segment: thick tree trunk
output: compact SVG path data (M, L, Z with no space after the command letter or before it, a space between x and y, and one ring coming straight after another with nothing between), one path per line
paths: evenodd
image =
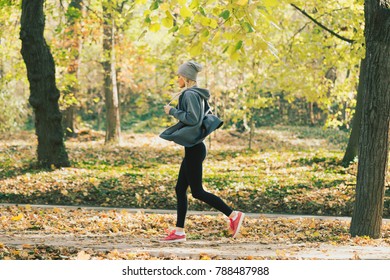
M350 231L352 236L368 236L373 238L377 238L381 237L381 230L384 198L385 180L387 169L389 135L390 113L390 0L365 0L365 27L367 70L367 82L363 99L363 109L359 156L355 206L352 218Z
M28 78L30 85L30 94L29 101L34 110L36 134L38 138L38 161L41 166L46 167L50 167L53 165L57 167L65 167L70 165L64 143L63 136L63 131L61 121L62 117L59 110L58 101L60 94L55 82L55 68L54 61L43 35L44 31L45 19L43 8L44 0L22 0L21 28L20 35L22 46L21 52L26 65Z
M106 133L105 144L120 144L120 135L121 133L120 124L119 100L118 96L116 72L115 43L115 26L111 10L113 10L107 6L112 4L104 1L103 5L104 25L103 30L104 34L103 45L105 56L104 60L102 63L104 71L104 87L105 93L106 115Z
M367 71L366 66L367 66L366 59L362 59L360 67L359 82L357 93L357 97L355 111L352 122L352 127L351 132L345 154L342 160L342 165L346 167L353 161L358 154L359 139L361 127L362 110L363 106L363 100L364 92L366 84L365 79Z

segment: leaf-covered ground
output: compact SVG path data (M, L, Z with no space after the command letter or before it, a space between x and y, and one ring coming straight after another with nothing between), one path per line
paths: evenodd
M257 131L252 151L247 150L247 135L241 135L232 132L220 131L212 140L204 166L204 186L227 201L232 207L246 212L336 215L350 215L352 211L356 173L356 163L347 168L341 167L339 162L343 155L342 145L346 142L347 134L337 136L333 133L321 133L314 129L310 130L266 129ZM183 152L180 147L160 139L154 134L125 134L122 147L105 147L102 133L91 132L66 142L73 167L56 170L39 170L34 167L35 157L35 137L30 133L23 133L0 141L0 159L3 164L0 168L0 202L12 203L103 206L167 209L175 209L176 204L174 186ZM190 198L190 210L211 210L208 206L201 202ZM389 191L386 191L384 217L390 217ZM313 134L317 138L308 138Z
M345 247L349 253L351 246L368 246L382 248L389 255L389 227L385 225L382 239L349 238L347 221L256 217L247 220L240 241L231 241L223 216L190 216L187 225L189 243L182 249L188 253L181 255L176 251L169 255L170 247L164 247L153 241L163 234L165 228L174 225L174 215L131 213L124 211L102 211L58 208L48 209L31 207L1 206L0 211L0 259L68 259L81 258L114 259L187 258L287 258L317 258L318 254L304 254L304 250L316 250L325 253L333 247ZM349 216L352 211L357 163L345 168L339 164L348 135L316 129L279 127L271 129L260 129L255 135L252 150L248 151L248 136L229 131L219 131L211 140L207 140L208 156L204 164L204 185L206 189L220 196L232 207L248 213L278 213ZM36 139L32 132L23 132L16 135L0 136L0 203L68 205L160 209L175 209L176 204L174 187L183 152L180 147L160 139L155 134L124 134L122 146L116 147L104 147L104 134L90 131L66 142L72 167L54 170L42 170L35 167ZM211 210L208 206L189 197L189 210ZM385 201L384 217L390 217L389 191L387 187ZM208 248L214 246L216 251L198 252L195 248ZM361 258L357 249L355 255L343 258ZM188 250L195 252L189 257ZM160 249L166 254L159 254Z

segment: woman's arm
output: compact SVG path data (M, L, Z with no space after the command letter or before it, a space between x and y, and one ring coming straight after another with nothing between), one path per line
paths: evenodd
M201 97L197 93L190 90L183 93L181 104L181 109L171 108L170 107L169 114L173 116L180 121L187 125L194 125L198 123L201 116L201 109L202 111L201 104Z

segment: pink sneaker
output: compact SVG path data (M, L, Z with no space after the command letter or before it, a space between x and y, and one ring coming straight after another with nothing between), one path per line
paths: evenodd
M233 222L233 219L230 219L230 229L231 229L233 233L232 232L232 237L234 238L239 234L240 228L244 219L245 215L244 213L240 212L237 213L237 217Z
M176 235L176 230L172 230L168 235L168 236L160 240L160 242L165 242L169 243L178 242L182 242L186 241L186 237L184 233L184 235Z

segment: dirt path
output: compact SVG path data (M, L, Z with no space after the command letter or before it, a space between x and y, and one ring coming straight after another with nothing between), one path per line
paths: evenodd
M390 260L390 247L368 246L334 246L327 244L312 244L308 243L294 244L262 244L251 242L232 242L230 239L224 238L217 242L210 244L210 241L190 240L184 243L168 244L162 244L154 240L129 238L128 236L118 235L102 236L46 235L30 235L16 234L12 236L4 236L0 237L0 243L17 248L23 248L26 244L33 245L42 245L60 247L71 247L83 250L91 249L95 251L111 251L116 250L120 252L136 253L147 253L153 256L166 257L173 255L182 258L199 259L199 255L217 256L220 258L232 259L243 258L273 258L306 259L383 259Z

